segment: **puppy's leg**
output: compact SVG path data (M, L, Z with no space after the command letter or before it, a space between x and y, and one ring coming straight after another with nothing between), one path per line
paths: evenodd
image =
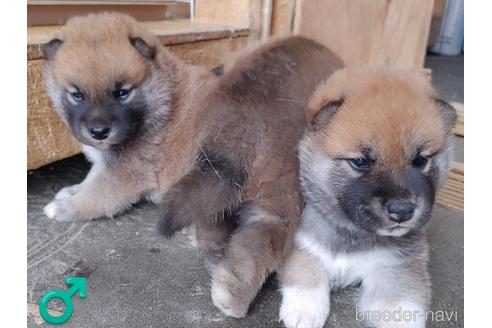
M358 320L364 320L372 326L379 328L395 328L399 327L412 328L424 328L426 323L426 313L430 298L430 281L424 265L416 260L414 265L407 263L403 265L374 268L362 281L362 290L356 314Z
M59 200L67 198L74 195L79 192L82 188L84 182L89 181L95 177L96 175L100 175L101 171L105 170L104 166L101 162L101 160L97 161L93 160L93 164L83 182L62 188L55 196L55 200Z
M240 211L240 226L234 233L225 251L225 258L217 265L211 269L212 279L211 293L214 304L228 316L237 317L243 317L246 313L251 302L254 298L268 275L276 270L284 260L292 244L293 231L298 218L278 215L272 210L268 210L255 202L250 202Z
M185 233L190 241L192 246L204 251L215 251L223 249L226 245L233 230L233 224L224 220L218 220L218 222L206 224L199 222L193 223L190 227L185 229Z
M57 194L52 202L45 206L44 211L47 217L60 221L86 220L90 220L106 216L110 217L124 210L139 199L140 195L147 187L142 185L142 180L135 178L136 175L127 174L123 175L116 174L117 170L113 169L109 170L103 167L99 164L94 164L85 180L80 184L68 187L63 189Z
M221 179L214 174L197 168L185 177L175 186L165 194L162 205L164 212L159 221L158 228L165 237L171 237L175 232L190 226L189 234L194 245L206 250L211 250L223 248L232 229L226 220L238 205L240 201L240 194L241 190L238 186L230 184L226 179Z
M330 312L330 291L328 274L322 264L318 259L302 250L295 248L282 267L280 273L280 278L282 297L282 302L280 310L279 319L284 323L287 328L322 328Z

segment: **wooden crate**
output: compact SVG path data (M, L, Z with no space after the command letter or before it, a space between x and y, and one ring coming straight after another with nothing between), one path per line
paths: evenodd
M448 179L444 186L438 194L436 198L436 202L438 205L464 213L464 165L461 163L454 162L449 173Z
M451 105L456 109L458 117L457 120L454 133L459 136L464 137L464 104L462 103L452 102Z
M325 45L341 56L348 66L373 66L390 65L406 69L421 69L424 62L429 31L433 9L434 0L373 0L369 1L353 0L297 0L296 5L294 25L294 33L312 38Z

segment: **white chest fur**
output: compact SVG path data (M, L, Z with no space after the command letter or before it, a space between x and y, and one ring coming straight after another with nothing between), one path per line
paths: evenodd
M98 163L102 163L102 156L101 151L93 147L85 145L82 146L83 152L88 160L92 163L94 164Z
M331 290L363 282L359 291L359 299L356 308L364 314L369 314L361 320L371 321L371 325L380 328L394 328L398 327L413 328L425 328L425 313L428 294L424 276L414 273L396 249L383 246L349 253L334 252L330 241L337 232L324 220L308 207L306 207L301 225L296 234L296 245L303 253L312 255L323 268L326 274L311 274L310 270L299 269L294 265L286 269L287 283L282 286L283 299L280 311L280 318L288 328L299 327L318 328L323 327L329 313L330 304L329 295ZM416 316L409 321L384 321L373 319L370 314L375 313L383 313L380 311L409 311Z
M318 258L328 273L331 288L342 288L359 282L364 278L369 277L377 272L382 268L394 265L398 260L396 256L389 251L384 249L375 249L366 251L356 252L348 254L334 254L328 247L308 233L299 230L296 236L296 243L302 249Z

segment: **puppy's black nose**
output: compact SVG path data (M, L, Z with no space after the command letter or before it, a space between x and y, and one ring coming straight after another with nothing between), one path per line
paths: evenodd
M97 140L103 140L107 138L110 132L110 128L106 126L98 126L96 127L90 127L89 130L90 133L93 138Z
M387 210L390 215L389 218L393 221L399 223L405 222L412 218L416 205L407 201L401 200L391 200L387 205Z

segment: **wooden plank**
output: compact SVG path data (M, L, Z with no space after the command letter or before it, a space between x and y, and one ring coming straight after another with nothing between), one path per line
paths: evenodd
M390 65L407 69L419 69L423 67L429 30L433 7L433 0L374 0L370 1L350 0L297 0L294 24L294 33L303 35L316 40L330 48L344 60L348 66L375 66Z
M436 204L464 213L464 164L455 162L451 167L447 181L436 197Z
M28 88L27 107L27 128L28 132L27 141L27 149L28 169L36 168L45 164L80 153L80 147L67 126L59 117L56 112L52 109L50 100L46 92L42 75L44 60L34 60L27 63L27 84Z
M454 132L457 135L464 137L464 104L462 103L455 102L451 102L451 105L456 109L458 117L457 120Z
M258 2L260 1L248 0L201 0L195 2L195 17L196 21L214 24L218 24L234 26L242 28L250 28L252 23L251 20L258 18L250 15L252 8L252 2Z
M27 20L28 26L37 26L64 25L70 17L105 12L116 12L129 15L138 20L143 22L190 18L190 5L183 3L170 4L166 5L162 4L153 4L149 3L143 4L138 3L136 4L129 3L110 4L105 2L94 5L81 4L63 5L27 5Z
M274 0L273 2L271 28L271 34L278 36L287 35L292 33L294 16L295 12L295 0Z
M77 0L28 0L27 3L29 5L164 5L175 4L178 2L174 0L143 0L141 1L135 0Z
M457 191L450 188L449 189L449 184L450 183L446 184L446 188L443 188L440 192L440 197L445 198L452 200L456 202L459 201L461 202L462 198L460 195L463 191L464 190L461 190Z
M260 30L261 40L265 41L269 38L271 33L272 17L273 4L273 0L262 0L260 26Z
M220 25L216 25L207 23L193 22L189 20L174 20L172 21L150 22L142 23L156 35L157 35L163 44L168 45L175 45L193 42L241 37L249 36L249 29L245 28L243 29ZM27 54L28 60L41 59L43 58L41 47L43 43L49 42L60 29L60 26L37 26L28 28L28 37Z
M455 174L459 177L463 178L464 176L464 163L454 162L450 169L450 172Z
M440 32L445 10L446 0L435 0L433 10L430 29L429 33L428 42L428 46L434 45L437 41L439 37Z
M210 70L219 64L224 62L230 55L230 54L246 47L250 41L250 37L235 37L237 38L227 39L207 40L196 42L179 44L175 44L169 47L170 50L188 64L204 66Z

